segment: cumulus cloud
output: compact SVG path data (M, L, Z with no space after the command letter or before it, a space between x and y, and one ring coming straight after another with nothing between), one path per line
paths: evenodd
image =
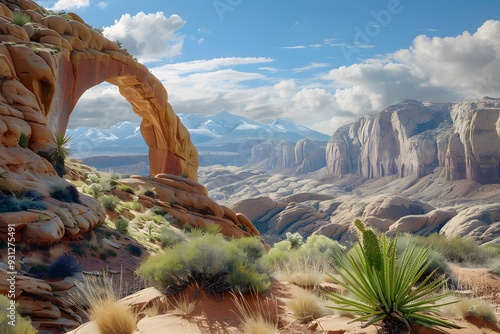
M378 110L407 98L440 102L452 102L467 98L479 98L486 95L499 96L500 90L500 21L488 20L473 34L466 32L454 37L430 37L423 35L417 36L409 48L400 50L377 59L371 59L364 62L331 70L325 77L339 87L335 93L335 98L340 110L350 112L354 117Z
M121 42L123 47L140 61L145 63L158 61L166 59L171 59L182 54L182 48L185 36L176 32L184 26L185 22L179 15L174 14L167 18L162 11L154 14L146 14L142 11L133 16L126 14L122 15L119 20L115 20L115 24L109 27L105 27L103 32L105 36L112 40L116 40Z
M67 10L72 10L87 7L90 5L90 0L58 0L52 7L48 8L48 9L56 11Z

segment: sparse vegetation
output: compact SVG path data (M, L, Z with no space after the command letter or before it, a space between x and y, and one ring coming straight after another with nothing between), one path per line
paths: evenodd
M22 132L19 137L18 141L18 145L23 148L27 148L29 146L29 142L28 137L24 132Z
M64 134L54 134L53 138L55 142L56 147L50 150L49 153L50 161L54 167L59 176L63 177L65 173L65 160L70 154L69 148L68 148L71 137Z
M121 202L119 198L113 195L102 195L98 197L98 199L102 206L108 210L113 211L114 211L118 204L119 203Z
M122 291L114 283L112 277L104 273L100 276L84 276L84 282L76 282L77 291L70 294L70 300L73 305L86 312L91 320L95 322L101 333L118 334L131 334L136 328L136 318L131 309L122 304L118 303Z
M180 298L173 297L174 303L173 301L174 310L172 313L177 315L184 316L190 315L194 310L196 306L196 300L189 300L187 294L183 293L181 293L179 297Z
M13 14L13 17L12 17L15 24L22 27L23 26L31 21L32 21L32 17L24 12L18 10L14 10L12 14Z
M135 194L135 192L133 188L127 185L122 184L118 184L117 186L116 184L116 189L122 191L132 194Z
M325 301L316 296L310 292L303 290L302 291L294 293L291 299L287 300L286 306L294 316L296 318L303 323L310 322L323 316L327 314L327 310L328 310L325 306Z
M130 254L140 257L142 255L142 251L140 247L137 246L132 244L128 244L126 247L126 250L128 250Z
M225 240L220 234L214 235L206 234L199 237L193 238L187 242L176 244L167 252L153 256L144 261L138 270L139 275L156 285L161 289L172 292L179 291L194 281L208 293L212 293L237 289L243 292L254 291L261 292L267 290L270 286L269 274L257 263L260 261L251 261L245 251L238 248L234 242Z
M487 249L480 247L473 239L469 238L454 237L450 238L443 235L433 234L426 237L422 237L414 236L417 244L431 249L443 255L448 261L458 263L483 264L491 258L492 253Z
M484 300L476 299L462 299L455 304L454 307L463 318L466 319L470 317L475 317L480 319L483 321L494 324L497 323L497 319L495 310L495 306L488 302Z
M14 305L16 311L10 312L11 304L11 300L7 296L0 294L0 333L13 334L36 334L37 330L32 326L31 321L27 318L23 317L18 313L17 309L17 305ZM8 323L11 319L10 317L11 313L15 321L15 327Z
M456 324L437 317L439 307L451 302L436 303L451 294L439 294L439 290L447 281L442 277L430 281L432 276L422 277L428 264L428 249L413 246L407 247L401 255L397 257L397 238L390 239L383 233L378 234L357 218L354 223L359 233L359 242L344 259L334 258L334 269L339 278L331 277L335 282L351 293L350 297L328 291L329 298L338 305L329 307L340 311L350 313L356 316L355 321L363 321L363 328L375 323L382 322L382 330L390 332L411 330L411 324L417 324L429 327L441 326L447 328L459 328Z
M2 198L0 196L0 213L7 212L11 212L24 211L29 209L40 210L46 210L47 206L46 203L40 200L35 200L28 198L18 198L13 195L9 196L6 196Z
M69 276L73 276L73 275L81 270L78 261L73 255L64 254L57 258L55 262L49 266L47 273L47 277L50 279L62 279Z
M74 185L63 186L61 185L56 185L51 188L51 189L50 193L51 197L60 201L70 203L72 202L77 203L81 203L80 200L78 191Z
M120 218L115 219L114 223L117 231L121 233L126 234L128 230L129 222L128 220L122 217L118 217Z
M235 292L233 296L232 300L240 315L241 321L241 329L243 334L274 334L278 333L278 325L277 320L275 317L278 313L276 298L265 298L264 300L260 299L258 295L252 292L250 296L252 303L250 303L241 292Z

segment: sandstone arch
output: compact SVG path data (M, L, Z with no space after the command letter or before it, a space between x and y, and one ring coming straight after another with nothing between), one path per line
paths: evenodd
M151 174L168 173L176 175L184 175L194 180L197 178L198 156L187 130L181 123L168 102L168 95L162 83L143 65L137 62L133 57L86 24L76 14L69 14L74 20L68 20L57 15L41 15L45 11L32 2L19 0L0 3L0 51L0 77L2 81L2 95L13 95L4 89L13 89L24 98L29 96L32 117L28 119L24 118L26 102L6 101L9 110L18 110L8 113L27 122L30 128L30 149L36 152L49 148L55 144L51 140L52 132L64 133L74 107L85 91L103 82L107 82L117 86L121 94L131 105L133 110L142 118L141 132L149 149ZM15 10L21 10L32 17L33 22L20 27L13 22L11 13ZM21 130L17 128L10 131L18 138Z

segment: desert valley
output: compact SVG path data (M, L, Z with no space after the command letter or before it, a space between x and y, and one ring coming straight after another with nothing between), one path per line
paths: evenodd
M330 333L499 333L500 297L500 97L467 98L454 103L406 99L360 117L327 135L282 117L264 123L223 110L213 115L176 113L162 81L117 42L109 39L75 13L53 12L30 0L1 0L0 5L0 307L0 333L145 334L168 333ZM69 128L71 114L86 91L104 82L115 86L141 122L122 121L105 128L86 126Z

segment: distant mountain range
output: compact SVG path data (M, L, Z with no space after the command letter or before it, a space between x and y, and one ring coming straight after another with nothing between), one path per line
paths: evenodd
M216 164L242 166L249 163L253 146L270 141L276 142L280 141L290 143L294 145L302 139L306 139L326 145L331 136L310 129L283 118L279 118L268 124L257 122L244 117L225 112L210 116L197 114L178 114L181 121L190 133L192 141L199 153L199 162L201 166L208 166ZM71 136L70 149L73 156L96 168L105 169L110 168L122 171L127 159L123 159L124 156L134 156L131 162L139 163L137 158L143 155L142 165L149 163L147 159L148 149L140 132L139 123L125 121L105 129L90 127L79 127L67 130L67 134ZM109 161L109 167L105 162Z

